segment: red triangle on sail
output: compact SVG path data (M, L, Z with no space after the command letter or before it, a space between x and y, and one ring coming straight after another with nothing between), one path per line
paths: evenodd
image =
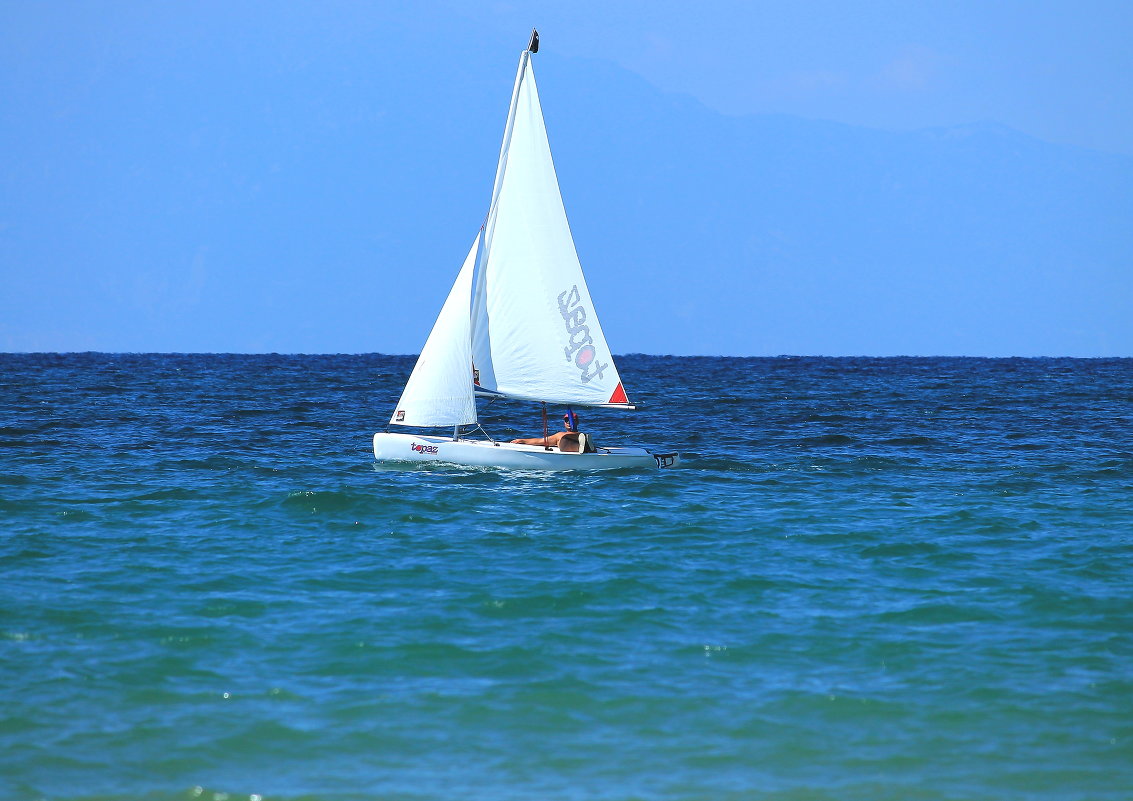
M608 401L611 404L628 404L628 399L621 382L619 383Z

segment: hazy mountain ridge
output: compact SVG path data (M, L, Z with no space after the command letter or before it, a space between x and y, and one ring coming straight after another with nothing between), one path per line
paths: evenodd
M270 43L248 42L239 67L199 61L193 40L171 39L168 48L148 52L144 78L105 64L63 100L48 98L28 84L3 114L0 219L8 294L0 303L0 347L21 350L412 352L419 349L488 206L515 54L484 54L470 44L449 59L407 66L415 44L310 60L272 57ZM895 133L781 115L726 117L685 96L667 94L610 62L567 59L552 51L536 56L536 70L567 213L611 345L618 351L728 355L805 354L1130 355L1133 351L1133 157L1055 145L988 123ZM46 275L55 287L49 297L39 289Z
M1128 353L1133 342L1126 319L1133 282L1133 157L1051 144L991 122L898 133L776 115L726 117L685 98L663 95L635 77L616 76L597 62L583 70L572 61L573 83L545 68L573 93L545 99L545 110L559 164L570 157L571 170L560 168L560 178L577 232L602 227L597 240L621 245L608 210L582 222L578 216L590 209L587 187L605 185L603 196L624 199L633 216L617 218L617 225L644 235L616 253L585 254L596 283L617 263L648 262L629 319L666 307L674 318L710 316L742 353L782 353L809 339L808 353L882 353L883 342L906 341L908 354L945 350L949 353L988 354L983 339L1011 342L1016 355L1056 353L1069 334L1083 349ZM829 330L831 318L845 335L829 342L807 335L808 325ZM923 274L912 281L908 273L925 269L937 278L927 293ZM680 288L680 292L662 291L651 275ZM713 270L720 264L743 265L741 270ZM667 131L660 141L648 135L650 130ZM681 336L699 337L693 324Z

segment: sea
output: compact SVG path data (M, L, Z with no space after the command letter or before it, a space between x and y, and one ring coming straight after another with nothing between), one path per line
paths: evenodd
M583 427L600 444L651 444L683 454L677 470L545 473L375 463L370 438L387 426L414 357L375 355L153 355L0 354L0 799L62 800L349 801L742 799L784 801L1133 799L1133 359L801 358L619 357L618 366L637 413L581 409ZM537 406L499 403L484 409L484 427L498 439L542 433Z

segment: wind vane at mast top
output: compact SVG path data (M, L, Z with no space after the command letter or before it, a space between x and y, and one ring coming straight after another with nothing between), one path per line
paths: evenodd
M532 53L537 53L539 49L539 36L537 30L533 28L528 47L528 51Z

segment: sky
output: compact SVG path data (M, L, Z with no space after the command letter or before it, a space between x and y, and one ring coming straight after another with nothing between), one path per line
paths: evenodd
M0 351L418 352L485 212L517 58L533 25L543 41L535 65L566 208L603 326L615 352L741 355L838 355L1133 356L1133 47L1133 5L1119 2L623 3L365 3L332 1L316 4L222 3L12 4L0 39Z

